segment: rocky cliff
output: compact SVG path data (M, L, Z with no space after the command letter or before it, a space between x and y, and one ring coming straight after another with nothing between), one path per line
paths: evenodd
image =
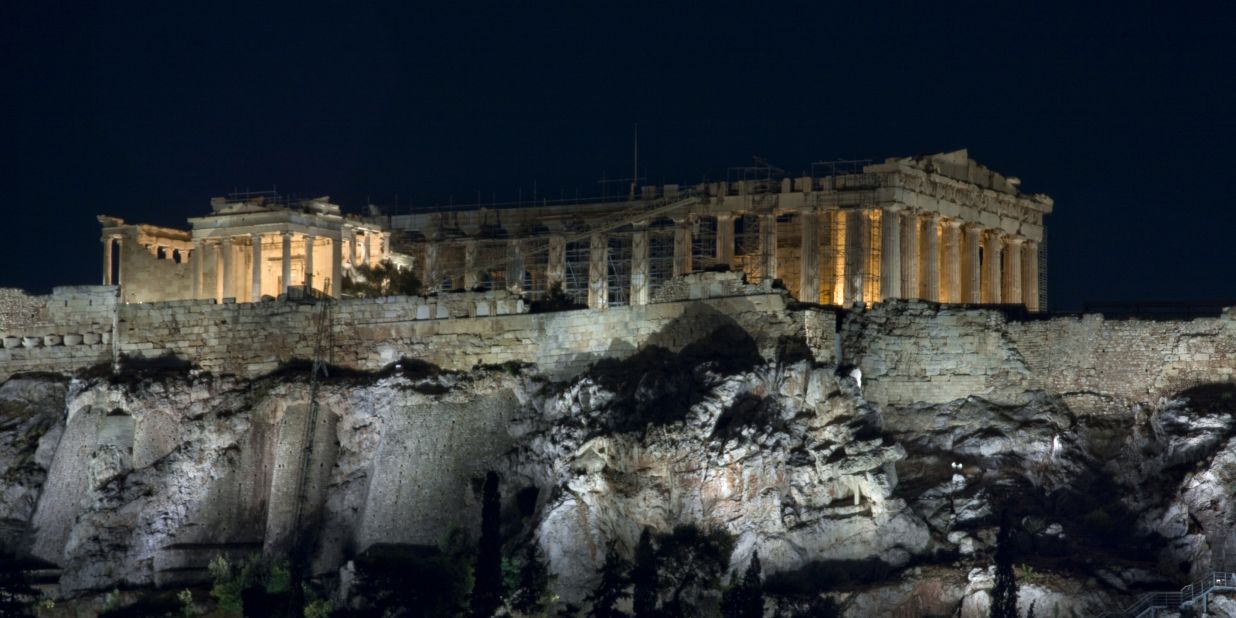
M67 597L119 586L164 586L202 580L211 557L286 553L300 520L313 547L313 572L329 580L359 553L378 545L437 546L455 530L475 533L479 526L479 482L487 469L502 478L504 532L508 551L535 542L545 552L563 603L582 604L608 548L630 557L644 528L664 533L684 524L722 533L734 541L729 568L742 568L758 549L770 586L788 607L827 593L851 616L987 615L994 536L1001 512L1014 512L1024 610L1034 601L1038 616L1087 616L1116 608L1141 590L1172 587L1231 561L1236 551L1236 386L1222 379L1146 402L1107 395L1028 390L991 401L978 397L877 405L865 400L861 369L818 361L804 341L788 338L769 348L731 323L700 334L674 350L650 344L628 358L601 360L574 378L549 378L532 366L503 365L453 373L410 360L370 373L336 370L321 381L314 415L308 371L294 366L255 380L191 371L133 371L123 375L19 375L0 385L0 542L59 568L58 593ZM692 597L706 609L716 602L702 589Z

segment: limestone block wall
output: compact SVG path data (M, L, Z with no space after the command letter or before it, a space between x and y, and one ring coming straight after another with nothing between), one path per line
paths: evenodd
M736 324L751 334L767 355L772 355L784 337L808 333L807 341L820 362L832 362L834 314L814 311L786 311L782 294L759 294L616 308L537 314L503 313L503 309L522 309L522 303L477 295L470 317L457 317L435 298L403 297L343 301L330 306L329 350L331 364L363 370L378 369L405 357L425 360L448 369L467 370L479 364L536 363L553 376L566 376L601 358L626 356L647 343L676 350L723 325ZM209 301L178 301L120 306L116 337L118 354L132 358L159 358L170 354L191 361L209 371L250 377L265 374L292 360L313 358L322 306L280 302L215 304Z
M1081 407L1115 399L1129 404L1153 401L1201 384L1236 381L1236 310L1228 309L1220 318L1202 318L1186 321L1106 320L1100 315L1011 322L1001 310L946 306L914 301L893 301L847 315L842 330L842 362L856 365L862 372L865 396L881 404L942 403L974 395L1000 402L1016 402L1026 391L1041 390L1093 401Z
M15 373L41 371L65 373L111 360L111 325L117 308L117 288L110 286L64 286L54 288L52 294L44 296L29 296L18 290L0 290L0 357L0 377L6 377Z

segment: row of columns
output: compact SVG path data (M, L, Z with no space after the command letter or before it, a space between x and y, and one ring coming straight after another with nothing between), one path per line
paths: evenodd
M893 298L916 298L945 303L1024 303L1031 311L1038 310L1038 247L1037 242L929 212L916 212L897 206L881 208L877 218L872 209L828 210L801 214L801 238L800 299L847 305ZM649 230L646 222L638 222L631 235L630 303L640 305L650 302ZM587 297L590 308L608 306L608 235L598 232L588 236L589 248ZM755 265L761 278L777 278L777 219L772 213L759 218L759 260ZM672 275L677 276L693 272L691 227L681 224L673 229ZM717 213L715 256L718 263L734 265L734 213ZM559 234L548 237L546 276L548 283L564 282L566 272L566 239ZM507 282L520 282L525 264L519 240L509 240L507 252ZM465 288L471 289L477 285L477 242L465 242ZM439 246L430 242L426 248L424 270L427 283L437 281ZM831 246L836 250L829 260L822 259L821 248ZM833 292L823 296L825 286ZM879 228L871 227L878 217ZM878 241L879 252L872 251Z
M242 246L247 237L251 253L248 301L256 301L261 298L263 285L262 268L263 263L262 234L252 233L245 236L227 236L212 240L198 238L194 240L192 259L193 266L192 293L193 298L213 297L220 301L224 298L244 298L244 281L237 277L235 270L235 246ZM295 236L300 236L304 248L302 286L315 289L315 245L319 238L325 238L330 246L329 279L323 282L328 288L317 287L331 296L339 297L342 286L342 271L343 243L336 239L308 234L297 234L290 232L281 232L281 287L278 293L285 293L288 287L292 287L292 244ZM214 266L214 282L205 281L205 267L208 247L210 248Z
M864 209L836 210L802 214L800 299L847 304L893 298L917 298L944 303L1000 303L1025 304L1032 312L1039 309L1038 286L1038 244L1028 239L952 219L944 219L936 213L909 212L899 207L887 207L879 213L879 253L873 255L872 212ZM836 264L821 263L820 246L841 248ZM821 292L825 272L832 280L828 282L843 292L824 298ZM878 269L879 293L877 298L871 284ZM821 240L819 230L826 226L832 237ZM821 226L820 217L828 217L830 225Z

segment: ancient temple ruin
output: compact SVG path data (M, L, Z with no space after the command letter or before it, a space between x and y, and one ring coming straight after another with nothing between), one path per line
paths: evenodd
M388 234L377 224L342 215L338 205L330 203L327 197L295 202L264 195L212 199L212 214L190 219L191 231L138 224L126 224L123 219L101 215L103 249L103 285L119 285L122 302L130 303L193 299L235 299L239 302L254 302L283 295L289 288L339 297L345 272L391 258Z
M326 198L293 203L264 197L215 198L210 215L191 219L191 232L125 222L103 216L104 285L119 284L122 302L225 298L250 303L298 288L340 297L342 280L359 266L386 259L417 271L429 292L506 290L537 301L555 284L580 304L593 308L648 304L671 278L705 270L740 270L751 283L780 283L802 302L847 306L898 298L950 303L1023 304L1029 311L1045 310L1044 220L1054 204L1048 196L1022 194L1019 179L1002 176L974 162L963 149L952 153L888 159L881 163L817 164L810 175L792 178L761 169L724 182L636 187L619 199L580 200L425 209L411 213L346 217Z
M431 290L509 288L536 299L556 282L579 303L593 307L646 304L670 278L692 272L727 268L745 273L751 282L779 280L798 300L833 305L868 304L891 298L914 298L946 303L1024 304L1031 311L1045 310L1044 219L1054 204L1048 196L1022 194L1018 179L1002 176L972 161L965 150L942 154L888 159L881 163L852 165L818 164L811 175L792 178L758 169L736 180L687 186L670 185L633 188L627 200L564 201L496 207L487 206L388 216L387 225L411 239L405 246Z

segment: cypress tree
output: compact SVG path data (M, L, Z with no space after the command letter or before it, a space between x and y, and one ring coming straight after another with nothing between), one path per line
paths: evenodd
M1017 605L1018 591L1013 566L1013 547L1012 532L1007 513L1002 516L997 539L997 546L995 556L995 581L992 593L991 618L1018 618Z
M632 582L634 586L633 607L635 618L654 618L657 613L658 580L655 548L653 546L650 531L646 526L641 534L635 555L635 562L632 572Z
M524 562L520 570L520 579L519 588L512 597L511 608L525 614L538 614L546 609L546 599L549 582L549 575L547 565L541 558L541 553L535 540L527 546Z
M618 555L612 543L607 551L605 561L600 570L600 580L596 588L586 599L592 603L592 608L589 615L596 618L621 618L627 615L616 608L617 602L628 595L626 589L629 582L628 576L629 564Z
M500 502L498 486L498 475L491 470L486 476L483 488L481 533L474 575L474 585L471 602L472 615L476 618L489 618L500 606L503 595L501 565L500 514Z
M758 555L758 549L754 553L744 576L742 584L744 589L742 611L742 618L763 618L764 596L763 592L761 566Z

